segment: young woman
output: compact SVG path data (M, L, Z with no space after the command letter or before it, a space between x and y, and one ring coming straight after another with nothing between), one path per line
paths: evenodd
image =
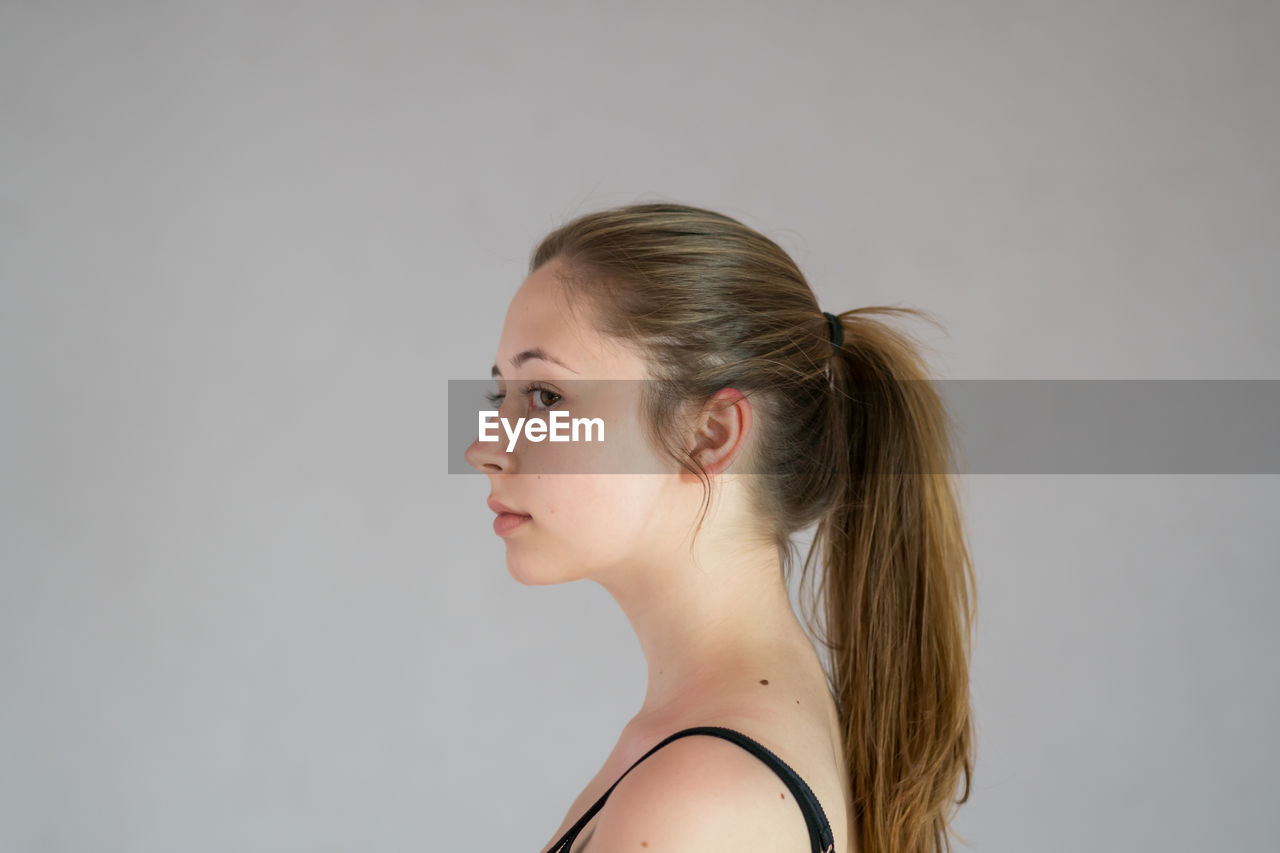
M826 853L902 853L950 849L950 814L968 798L974 740L967 680L974 577L952 479L951 424L914 342L876 316L921 311L878 306L826 314L792 259L774 242L728 216L680 204L648 202L583 215L546 236L532 256L529 275L509 304L493 370L500 392L490 399L504 419L545 418L556 409L599 416L609 430L607 452L583 443L475 442L465 451L469 464L487 475L509 572L526 585L595 580L616 598L637 635L649 668L646 697L597 773L571 806L544 853L673 853L811 851ZM818 555L823 606L807 615L830 660L822 661L790 604L787 581L798 553L792 535L816 524L814 541L801 569L803 580ZM643 462L647 474L623 473L620 461ZM641 381L592 385L584 379Z

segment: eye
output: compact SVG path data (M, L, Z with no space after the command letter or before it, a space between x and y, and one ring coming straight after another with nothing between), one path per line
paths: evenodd
M534 408L544 408L549 409L555 406L563 397L559 394L535 382L531 382L521 389L521 396L525 396L535 391L539 392L542 405ZM485 398L492 407L499 408L506 394L499 392L485 393ZM550 402L545 402L546 395L555 398Z

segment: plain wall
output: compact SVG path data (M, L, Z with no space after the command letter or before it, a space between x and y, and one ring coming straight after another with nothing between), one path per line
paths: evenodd
M645 664L621 610L592 582L526 588L507 575L482 476L447 475L442 431L446 380L487 376L506 309L537 239L569 216L610 205L664 198L721 210L772 236L794 255L828 312L887 302L930 310L947 328L915 327L948 378L1280 379L1280 52L1280 6L1266 2L574 3L34 3L0 3L0 851L529 851L544 846L644 695ZM962 478L979 580L973 692L979 737L973 788L955 823L975 851L1262 849L1275 841L1279 631L1274 614L1280 477L971 475Z

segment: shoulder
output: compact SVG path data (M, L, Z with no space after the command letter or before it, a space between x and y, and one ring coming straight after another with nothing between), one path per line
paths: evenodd
M746 853L803 848L808 836L803 815L782 779L766 764L741 746L712 735L687 735L670 742L636 765L620 780L599 813L590 844L592 853L657 849L669 853L703 853L707 850L732 849Z

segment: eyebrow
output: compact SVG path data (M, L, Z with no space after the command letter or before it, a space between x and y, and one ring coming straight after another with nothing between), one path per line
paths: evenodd
M521 352L514 356L511 360L512 367L517 369L526 362L532 360L541 360L550 362L574 373L579 372L549 354L539 347L535 347ZM502 372L496 364L491 367L491 377L502 377Z

